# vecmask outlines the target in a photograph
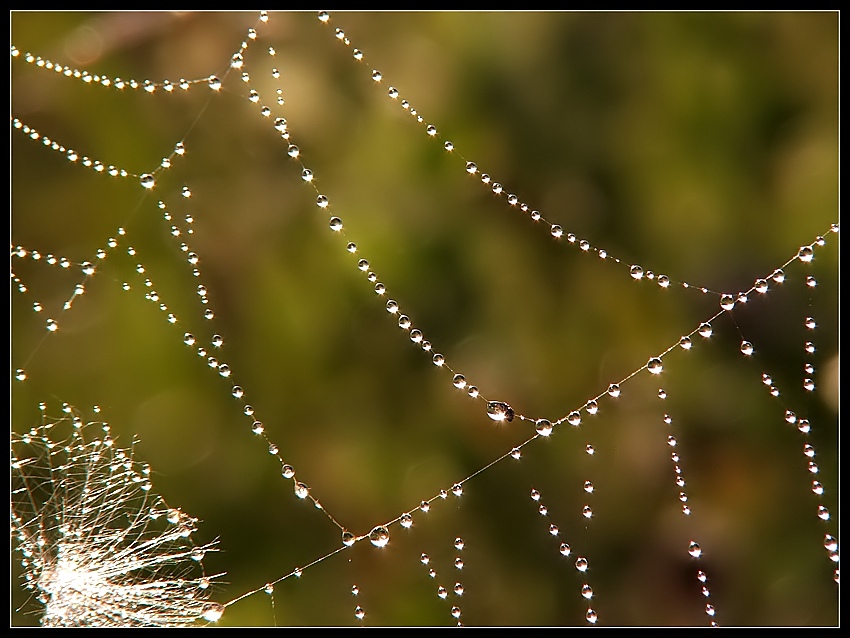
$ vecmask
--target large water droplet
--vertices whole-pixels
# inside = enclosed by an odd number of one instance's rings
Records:
[[[514,412],[510,405],[504,402],[493,401],[487,403],[487,413],[490,418],[495,421],[512,421],[514,417]]]
[[[383,547],[387,545],[389,541],[389,530],[384,526],[377,526],[370,532],[369,536],[370,542],[377,547]]]
[[[541,436],[546,437],[550,436],[553,430],[553,425],[549,420],[545,419],[539,419],[536,423],[535,428],[537,433]]]
[[[147,189],[151,189],[155,186],[155,181],[153,175],[149,174],[143,174],[140,178],[140,182],[143,187]]]
[[[720,305],[722,309],[726,310],[730,310],[734,307],[735,303],[735,298],[731,295],[725,294],[721,296],[720,301]]]
[[[647,367],[648,371],[653,374],[659,374],[662,372],[663,368],[662,360],[658,357],[654,357],[648,360]]]
[[[294,486],[294,492],[297,498],[304,499],[308,497],[309,493],[309,489],[307,485],[301,482],[296,482]]]
[[[202,612],[202,617],[209,622],[217,622],[223,615],[225,608],[223,604],[215,602],[209,602],[204,604]]]
[[[692,557],[697,558],[701,556],[702,551],[698,543],[691,541],[688,547],[688,552]]]
[[[804,262],[809,262],[813,260],[814,252],[812,246],[804,246],[799,249],[797,257]]]
[[[586,558],[582,557],[578,557],[575,564],[578,571],[583,572],[587,571],[588,567],[588,562]]]
[[[705,322],[701,323],[698,329],[698,333],[704,338],[708,338],[711,337],[713,331],[712,327],[710,323]]]

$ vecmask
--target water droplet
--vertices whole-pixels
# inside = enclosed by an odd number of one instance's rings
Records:
[[[593,514],[592,513],[592,509],[589,505],[585,505],[582,510],[582,515],[586,518],[591,518]]]
[[[208,320],[212,320],[214,317],[214,312],[210,309],[206,309],[204,312],[204,318]]]
[[[744,340],[741,344],[740,349],[743,354],[748,356],[753,354],[754,348],[752,343]]]
[[[663,367],[661,358],[655,357],[648,360],[647,367],[648,371],[653,374],[661,374]]]
[[[46,326],[47,330],[51,332],[55,332],[58,328],[58,326],[57,322],[53,319],[47,319],[46,322]]]
[[[701,556],[702,551],[698,543],[691,541],[688,547],[688,552],[692,557],[697,558]]]
[[[581,590],[581,594],[584,598],[588,599],[592,598],[593,594],[593,590],[592,589],[588,584],[584,584]]]
[[[300,150],[298,146],[294,145],[289,145],[287,150],[287,154],[291,157],[294,158],[298,157],[300,153]]]
[[[762,294],[766,293],[768,289],[768,284],[766,280],[760,278],[755,281],[754,288],[756,291]]]
[[[560,238],[563,234],[563,230],[561,226],[557,225],[552,225],[550,231],[551,235],[556,238]]]
[[[225,608],[223,604],[215,602],[209,602],[204,604],[202,613],[202,617],[209,622],[217,622],[223,615]]]
[[[462,558],[458,557],[456,557],[454,561],[454,565],[458,570],[463,569],[464,565],[464,562]]]
[[[712,327],[710,323],[705,322],[701,323],[698,329],[698,333],[704,338],[708,338],[711,337],[713,331]]]
[[[726,294],[722,294],[720,300],[720,305],[722,309],[726,310],[730,310],[735,306],[735,301],[734,296]]]
[[[231,372],[230,367],[226,364],[223,363],[219,365],[219,375],[225,378],[230,376]]]
[[[343,227],[343,223],[341,219],[337,217],[332,217],[329,222],[329,227],[332,231],[339,232]]]
[[[556,524],[551,524],[549,528],[549,533],[554,536],[556,536],[559,534],[559,530]]]
[[[430,508],[430,505],[428,501],[423,500],[420,504],[419,507],[420,511],[424,512],[428,512]]]
[[[398,320],[398,324],[400,328],[406,330],[410,328],[411,322],[410,318],[406,315],[400,315]]]
[[[309,493],[309,489],[307,485],[301,482],[296,482],[293,489],[295,494],[298,499],[304,499],[308,497]]]
[[[589,414],[593,415],[597,414],[598,410],[598,404],[596,400],[590,400],[586,405],[586,409]]]
[[[143,187],[147,189],[151,189],[155,186],[155,181],[153,175],[149,174],[143,174],[140,178],[140,182]]]
[[[453,384],[456,388],[461,389],[465,388],[467,384],[464,375],[460,374],[456,374],[453,378]]]
[[[569,556],[571,552],[571,550],[570,546],[566,543],[562,543],[559,548],[559,552],[564,556]]]
[[[536,432],[541,436],[546,437],[550,436],[553,430],[553,425],[549,420],[545,419],[539,419],[535,425]]]
[[[426,129],[426,133],[430,136],[434,136],[437,134],[437,130],[435,126],[431,125],[427,125]]]
[[[469,385],[467,391],[468,396],[472,398],[477,398],[479,395],[479,389],[474,385]]]
[[[514,412],[510,405],[504,402],[493,401],[487,403],[487,413],[490,418],[495,421],[512,421],[514,417]]]
[[[799,249],[797,257],[800,261],[807,262],[811,262],[814,256],[814,252],[812,246],[804,246]]]
[[[591,493],[594,491],[594,487],[591,481],[590,482],[589,480],[584,482],[584,486],[583,488],[586,492]]]
[[[667,288],[669,286],[670,282],[669,277],[666,275],[662,274],[657,277],[657,282],[659,286],[663,288]]]
[[[472,174],[476,173],[478,169],[476,164],[472,162],[467,162],[466,167],[466,171],[471,174]]]
[[[24,369],[20,368],[16,370],[15,378],[19,381],[24,381],[26,378],[26,373]]]
[[[824,521],[829,520],[830,514],[827,508],[820,504],[817,508],[817,514],[818,518]]]
[[[582,557],[578,557],[575,564],[577,570],[581,572],[587,571],[588,567],[588,562],[586,558]]]
[[[785,279],[785,275],[783,269],[776,269],[771,276],[774,281],[778,283],[782,283]]]
[[[381,80],[382,78],[382,74],[377,70],[373,70],[371,76],[373,80],[377,82]]]
[[[593,455],[595,454],[595,450],[593,446],[591,444],[587,444],[585,450],[588,455]]]
[[[581,414],[577,411],[571,411],[567,417],[567,420],[569,424],[576,427],[580,425],[581,421]]]
[[[400,525],[405,528],[410,528],[413,524],[413,519],[410,513],[406,513],[401,516],[400,521]]]
[[[370,532],[369,536],[370,542],[377,547],[383,547],[387,545],[389,541],[389,533],[387,528],[383,526],[377,526]]]
[[[634,279],[638,280],[644,277],[644,272],[641,266],[637,265],[632,265],[630,268],[630,274]]]
[[[434,365],[440,367],[444,365],[445,361],[445,359],[442,354],[437,353],[432,356],[432,361]]]
[[[457,497],[458,497],[462,496],[463,492],[463,486],[459,483],[457,483],[452,486],[451,490],[453,494]]]
[[[620,388],[618,384],[610,384],[607,391],[611,397],[616,398],[620,396]]]

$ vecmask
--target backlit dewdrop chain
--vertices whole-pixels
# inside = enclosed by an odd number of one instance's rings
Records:
[[[481,172],[477,163],[470,160],[460,153],[451,141],[445,140],[442,147],[449,153],[461,159],[465,172],[471,175],[479,175],[481,183],[493,193],[505,199],[509,206],[517,208],[535,222],[542,222],[549,230],[549,234],[556,239],[566,238],[569,244],[576,246],[583,252],[594,252],[600,259],[614,262],[620,266],[627,268],[631,277],[636,280],[646,279],[655,281],[661,288],[668,288],[672,283],[686,289],[693,289],[705,294],[721,294],[702,286],[696,286],[684,281],[676,281],[663,274],[657,274],[636,264],[630,264],[610,254],[607,250],[594,246],[587,240],[578,238],[574,233],[564,231],[562,227],[545,219],[538,210],[532,210],[530,205],[521,201],[517,195],[508,191],[489,174]],[[391,100],[397,103],[414,118],[417,123],[424,126],[426,135],[432,139],[443,140],[435,124],[427,123],[424,117],[405,99],[400,99],[399,90],[394,86],[388,86],[386,95]],[[345,47],[352,45],[342,28],[334,28],[334,35]],[[372,68],[371,78],[376,85],[382,84],[384,80],[383,75],[379,70]],[[318,20],[324,24],[330,23],[330,16],[327,11],[318,12]],[[360,63],[364,61],[363,51],[353,47],[353,58]]]
[[[191,86],[197,84],[205,84],[217,91],[221,86],[221,80],[214,74],[203,78],[188,80],[187,79],[154,81],[147,79],[140,82],[134,79],[124,80],[118,77],[112,78],[106,75],[94,73],[53,62],[40,56],[27,52],[22,52],[15,46],[11,44],[10,53],[12,59],[19,59],[40,69],[52,72],[60,76],[77,79],[84,83],[123,91],[125,89],[136,90],[140,89],[148,93],[153,93],[159,90],[166,93],[174,93],[176,88],[187,92]],[[231,58],[229,66],[222,77],[226,76],[233,69],[238,69],[242,67],[243,56],[251,41],[257,38],[257,26],[268,21],[268,15],[267,11],[261,11],[256,26],[248,29],[247,39],[242,42],[240,48]]]
[[[144,189],[151,190],[156,187],[156,176],[160,171],[170,168],[174,158],[185,154],[184,141],[178,142],[171,154],[163,158],[158,167],[150,172],[136,173],[106,165],[97,160],[92,160],[43,136],[37,131],[15,118],[12,125],[34,141],[42,141],[44,146],[64,155],[69,161],[112,176],[137,178]],[[253,407],[247,403],[243,388],[235,383],[231,389],[232,396],[243,403],[243,413],[250,419],[252,431],[266,440],[269,452],[280,461],[282,477],[293,480],[295,496],[308,500],[326,515],[331,522],[344,532],[344,528],[323,506],[306,484],[296,479],[294,468],[283,460],[276,444],[270,440],[261,421],[256,417]],[[152,82],[147,80],[140,84],[134,81],[124,82],[117,78],[113,80],[85,72],[75,72],[31,54],[24,54],[24,60],[33,63],[38,67],[62,72],[65,76],[78,78],[87,83],[93,82],[118,89],[143,87],[149,94],[159,87],[170,93],[174,86],[170,81]],[[156,304],[165,313],[170,324],[178,323],[178,318],[161,299],[151,279],[145,275],[145,266],[140,261],[135,268],[142,281],[146,299]],[[234,69],[242,69],[248,43],[257,37],[256,29],[250,28],[246,39],[231,57],[228,69],[222,77]],[[204,347],[198,346],[197,352],[222,378],[230,378],[232,373],[230,366],[208,353]],[[214,75],[201,80],[181,81],[177,85],[187,90],[190,84],[205,83],[214,93],[221,89],[223,81]],[[191,227],[182,231],[174,222],[161,199],[158,207],[163,210],[165,221],[170,224],[169,233],[177,239],[183,233],[192,234]],[[214,312],[209,306],[206,286],[199,284],[197,290],[201,303],[205,305],[203,316],[206,320],[214,319]],[[35,261],[41,258],[40,252],[18,247],[12,251],[13,256],[31,256]],[[182,241],[180,249],[187,254],[187,261],[194,266],[199,262],[199,256]],[[78,284],[71,298],[65,305],[65,310],[69,309],[74,298],[84,292],[83,284]],[[183,343],[195,346],[196,337],[188,332],[183,335]],[[89,261],[81,265],[87,277],[94,274],[94,267]],[[47,320],[47,331],[56,332],[59,323],[53,318]],[[215,333],[211,339],[212,347],[220,348],[224,339]],[[20,381],[26,380],[25,366],[16,369],[15,377]],[[191,197],[189,186],[183,186],[181,192],[183,198]],[[137,256],[137,249],[130,245],[127,252],[132,258]],[[268,19],[267,12],[262,12],[257,23],[265,23]],[[23,282],[17,281],[19,291],[24,293],[27,289]],[[257,102],[256,92],[251,91],[247,99]],[[57,261],[64,268],[71,264],[67,259]],[[249,81],[249,75],[243,71],[241,78],[244,83]],[[12,58],[20,57],[17,49],[12,46]],[[122,285],[124,290],[131,290],[131,285],[125,281]],[[52,255],[48,255],[46,261],[51,264],[56,261]],[[39,312],[43,307],[36,301],[33,308]],[[111,237],[108,242],[111,248],[118,245]],[[98,258],[106,257],[105,251],[98,251]],[[200,271],[195,267],[193,274],[199,277]],[[193,219],[188,215],[187,223],[190,227]],[[118,234],[126,233],[122,227]],[[266,116],[271,111],[264,109]]]

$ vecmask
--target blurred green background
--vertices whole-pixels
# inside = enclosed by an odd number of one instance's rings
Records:
[[[625,262],[715,291],[744,291],[838,221],[838,30],[836,13],[335,13],[322,25],[313,13],[274,13],[259,27],[255,13],[11,13],[11,44],[60,64],[137,81],[223,76],[224,88],[215,98],[203,83],[170,93],[107,89],[11,60],[11,115],[79,154],[141,174],[153,171],[181,140],[187,149],[146,193],[135,179],[112,178],[71,163],[15,130],[11,134],[11,245],[89,262],[121,226],[127,232],[68,312],[60,312],[82,272],[13,257],[12,270],[28,288],[11,294],[11,369],[25,368],[26,382],[11,381],[11,427],[20,432],[39,422],[39,400],[57,417],[64,400],[87,414],[96,403],[124,446],[138,436],[137,457],[152,464],[156,492],[201,520],[197,542],[219,538],[221,551],[204,559],[207,573],[228,572],[212,597],[224,603],[339,547],[339,530],[306,501],[299,501],[241,409],[248,402],[298,476],[342,525],[362,535],[480,469],[534,433],[528,421],[496,426],[398,327],[355,264],[362,256],[439,353],[489,398],[509,402],[518,413],[557,420],[641,366],[718,311],[716,296],[629,278],[626,268],[560,241],[463,170],[468,159],[552,222]],[[838,236],[831,233],[811,264],[792,263],[785,284],[714,322],[714,338],[668,355],[661,378],[638,375],[577,429],[566,425],[467,482],[464,495],[415,514],[412,529],[391,528],[391,543],[380,551],[363,542],[277,585],[273,606],[262,592],[229,607],[220,625],[356,625],[354,605],[364,606],[367,625],[453,625],[449,603],[460,605],[466,625],[585,625],[576,554],[588,556],[600,625],[707,625],[695,570],[705,569],[721,625],[837,625],[837,587],[821,539],[837,530],[838,318]],[[809,419],[832,521],[818,521],[800,433],[781,419],[786,407]],[[335,236],[270,121],[281,115],[346,235]],[[216,356],[233,368],[233,379],[221,379],[181,341],[191,331],[207,349],[213,332],[226,339]],[[206,323],[180,240],[195,251],[216,319]],[[666,436],[676,435],[693,516],[682,516]],[[391,84],[440,133],[435,140],[385,93]],[[244,54],[248,83],[226,67],[251,26],[260,34]],[[157,203],[161,199],[178,222],[191,214],[195,234],[174,239]],[[145,295],[136,263],[180,322],[173,326]],[[18,586],[14,567],[12,624],[36,623]],[[802,391],[803,363],[814,363],[817,392]],[[438,600],[436,585],[466,587],[462,599]],[[246,97],[253,87],[273,110],[268,121]],[[463,572],[452,567],[456,535],[465,539]],[[550,514],[541,518],[528,494],[538,488]],[[783,394],[772,398],[760,378],[770,372]],[[705,550],[698,564],[685,551],[691,537]],[[737,351],[743,337],[756,345],[750,361]],[[60,330],[44,338],[47,317],[58,319]],[[244,402],[230,397],[232,381],[245,388]],[[437,583],[418,560],[429,552]],[[573,559],[557,554],[562,540],[573,545]],[[579,513],[586,501],[595,509],[589,524]],[[802,327],[808,314],[819,322],[813,334]],[[597,488],[589,498],[580,487],[589,478]],[[802,352],[806,339],[818,344],[814,355]],[[359,257],[346,253],[345,242],[357,242]],[[810,273],[820,284],[812,290],[801,282]],[[350,47],[333,37],[342,27]]]

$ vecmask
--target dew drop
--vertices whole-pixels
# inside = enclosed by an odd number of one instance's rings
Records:
[[[463,492],[463,486],[459,483],[457,483],[452,486],[451,490],[453,494],[457,497],[458,497],[462,496]]]
[[[430,509],[430,505],[428,501],[423,500],[420,504],[419,507],[420,511],[427,513]]]
[[[757,292],[763,294],[767,292],[768,288],[768,284],[766,280],[760,278],[755,281],[754,288]]]
[[[149,174],[143,174],[140,178],[140,182],[143,187],[147,189],[151,189],[155,186],[155,181],[153,175]]]
[[[754,350],[753,344],[748,341],[743,341],[741,344],[740,349],[743,354],[748,356],[753,354]]]
[[[686,350],[689,350],[692,346],[692,342],[689,336],[682,336],[679,342],[680,347]]]
[[[510,405],[504,402],[492,401],[487,403],[487,413],[490,418],[495,421],[512,421],[514,417],[514,412]]]
[[[365,616],[365,612],[362,607],[358,605],[355,609],[355,616],[358,620],[362,620]]]
[[[618,384],[610,384],[607,391],[611,397],[616,398],[620,396],[620,388]]]
[[[298,499],[304,499],[308,497],[309,493],[309,489],[307,485],[301,482],[296,482],[293,489],[295,494]]]
[[[442,354],[437,353],[432,356],[432,361],[434,365],[440,367],[444,365],[445,361],[445,359]]]
[[[46,324],[47,331],[54,332],[58,329],[58,325],[56,321],[53,319],[47,319]]]
[[[691,541],[688,547],[688,552],[692,557],[697,558],[701,556],[702,551],[698,543]]]
[[[476,164],[472,162],[467,162],[466,167],[466,171],[471,174],[475,174],[476,173],[478,169]]]
[[[291,157],[294,158],[298,157],[300,153],[300,150],[298,146],[294,145],[289,145],[287,150],[287,154]]]
[[[550,436],[553,430],[553,425],[549,420],[545,419],[540,419],[536,422],[535,427],[537,434],[541,436],[546,437]]]
[[[569,424],[576,427],[580,425],[581,421],[581,414],[577,411],[571,411],[567,417],[567,420]]]
[[[586,409],[589,414],[593,415],[597,414],[598,410],[598,404],[596,400],[590,400],[586,405]]]
[[[456,374],[453,378],[453,384],[456,388],[461,389],[465,388],[467,384],[464,375],[460,374]]]
[[[382,78],[382,74],[377,70],[373,70],[371,76],[373,80],[377,82],[381,80]]]
[[[209,622],[217,622],[223,615],[225,608],[223,604],[215,602],[205,603],[203,607],[202,617]]]
[[[586,558],[582,557],[578,557],[575,564],[577,570],[581,572],[587,571],[588,567],[588,562]]]
[[[701,323],[698,329],[698,333],[704,338],[708,338],[711,337],[713,331],[712,327],[710,323],[705,322]]]
[[[630,274],[634,279],[638,280],[644,277],[644,272],[641,266],[637,265],[632,265],[630,268]]]
[[[342,542],[344,546],[349,547],[355,543],[356,539],[355,535],[347,530],[342,531]]]
[[[590,482],[589,480],[584,482],[584,484],[583,488],[587,493],[591,493],[594,491],[594,487],[591,481]]]
[[[799,249],[797,257],[800,261],[807,262],[811,262],[814,256],[814,252],[812,246],[804,246]]]
[[[384,526],[377,526],[370,532],[369,536],[370,542],[377,547],[383,547],[387,545],[389,541],[389,534],[388,529]]]
[[[332,231],[339,232],[343,227],[343,223],[341,219],[337,217],[332,217],[329,222],[329,227]]]
[[[726,310],[730,310],[735,306],[735,301],[734,296],[726,294],[722,294],[720,300],[720,305],[722,309]]]
[[[593,594],[593,590],[592,589],[588,584],[584,584],[581,590],[581,594],[584,598],[588,599],[592,598]]]
[[[551,229],[550,230],[551,235],[556,238],[560,238],[563,234],[563,230],[561,226],[557,225],[552,225]]]
[[[660,374],[663,368],[662,361],[660,358],[655,357],[648,360],[647,367],[648,371],[653,374]]]
[[[566,543],[562,543],[559,548],[559,552],[564,556],[569,556],[571,552],[571,550],[570,546]]]
[[[16,370],[15,378],[19,381],[23,381],[26,380],[27,375],[24,369],[20,368]]]
[[[401,516],[400,521],[400,525],[405,528],[410,528],[413,524],[413,519],[410,513],[406,513]]]

